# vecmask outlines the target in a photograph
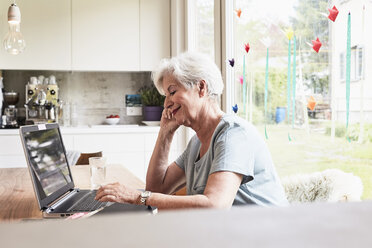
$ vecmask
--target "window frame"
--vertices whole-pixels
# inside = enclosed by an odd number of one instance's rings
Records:
[[[352,47],[351,48],[351,62],[350,60],[351,65],[350,80],[353,82],[357,81],[364,80],[365,76],[364,77],[365,59],[365,51],[364,46],[360,45],[356,45]],[[341,52],[339,56],[339,66],[340,72],[339,76],[340,78],[340,82],[344,83],[346,80],[346,52]],[[359,56],[361,52],[361,59]]]

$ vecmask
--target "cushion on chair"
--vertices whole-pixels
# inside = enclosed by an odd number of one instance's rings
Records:
[[[309,174],[301,174],[285,177],[282,182],[288,201],[291,203],[320,202],[358,201],[360,201],[363,191],[363,185],[361,179],[351,173],[346,173],[337,169],[328,169],[322,172],[317,172]]]

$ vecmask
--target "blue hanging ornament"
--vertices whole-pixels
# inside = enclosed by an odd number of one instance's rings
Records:
[[[232,106],[232,111],[233,109],[234,113],[237,113],[238,109],[238,105],[236,103],[235,106]]]

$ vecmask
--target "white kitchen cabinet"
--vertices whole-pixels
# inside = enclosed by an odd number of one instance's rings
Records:
[[[170,0],[110,0],[106,1],[94,0],[72,0],[72,70],[118,71],[153,71],[162,58],[170,56]]]
[[[140,67],[139,64],[139,46],[140,42],[139,29],[139,0],[72,0],[72,70],[117,71],[138,71]]]
[[[154,70],[162,58],[170,57],[170,46],[171,48],[170,39],[170,0],[140,0],[140,63],[140,71],[150,71]]]
[[[0,69],[22,69],[26,70],[31,69],[60,70],[71,70],[71,2],[58,0],[33,0],[31,1],[16,1],[21,11],[21,32],[23,35],[26,43],[26,47],[23,53],[15,56],[7,53],[3,47],[3,40],[8,30],[7,15],[7,11],[10,5],[14,1],[0,1],[0,28],[1,32],[0,41]]]
[[[26,48],[24,52],[16,56],[7,54],[1,45],[0,54],[0,69],[8,69],[27,70],[27,69],[50,70],[108,71],[150,71],[154,69],[161,59],[170,56],[170,0],[85,0],[32,0],[17,3],[20,8],[22,16],[21,31],[26,42]],[[7,18],[7,10],[11,3],[7,1],[0,1],[0,8],[5,11],[0,11],[0,26],[3,31],[1,38],[2,42],[8,29]]]
[[[0,167],[2,168],[6,168],[19,167],[19,165],[24,165],[25,168],[26,164],[26,160],[24,154],[20,137],[18,133],[8,135],[0,136]]]
[[[74,145],[71,149],[86,153],[102,151],[104,156],[106,156],[109,164],[122,164],[134,174],[138,177],[143,180],[145,179],[145,171],[144,156],[144,134],[138,133],[114,133],[110,134],[73,134],[74,141]],[[67,137],[72,135],[63,135]]]
[[[67,151],[76,151],[88,153],[102,151],[104,156],[106,156],[109,164],[120,164],[124,166],[140,179],[145,181],[147,169],[157,138],[159,127],[145,127],[141,126],[139,127],[111,128],[110,127],[100,128],[61,128],[61,132],[63,139],[64,146]],[[0,168],[23,167],[27,166],[18,130],[0,130]],[[179,128],[174,136],[169,157],[169,162],[174,161],[183,151],[185,147],[184,142],[184,128]]]

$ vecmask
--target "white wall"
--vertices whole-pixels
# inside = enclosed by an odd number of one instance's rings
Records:
[[[361,45],[365,47],[364,70],[364,80],[355,81],[351,80],[350,89],[350,113],[349,122],[359,122],[360,118],[361,95],[364,99],[364,117],[366,121],[372,121],[372,73],[370,69],[372,66],[372,33],[370,30],[370,25],[372,22],[372,2],[364,0],[354,0],[350,1],[334,1],[336,6],[340,11],[335,23],[332,24],[334,33],[332,44],[334,47],[333,61],[332,62],[334,68],[332,71],[334,72],[333,76],[336,104],[336,120],[341,121],[346,121],[346,86],[345,81],[340,81],[340,53],[346,53],[347,35],[347,27],[348,13],[351,12],[351,47]],[[365,5],[364,26],[364,31],[363,28],[363,5]],[[361,89],[362,82],[365,88]]]

